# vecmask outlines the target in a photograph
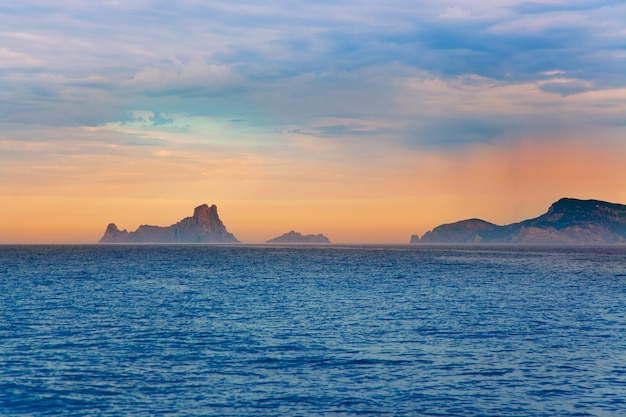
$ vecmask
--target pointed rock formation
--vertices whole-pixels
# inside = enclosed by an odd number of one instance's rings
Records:
[[[279,244],[283,244],[314,243],[318,244],[319,243],[326,244],[330,243],[328,238],[322,234],[312,235],[314,234],[305,235],[301,235],[299,232],[291,231],[273,239],[267,241],[266,243]]]
[[[185,218],[176,224],[166,227],[143,225],[133,232],[121,231],[112,223],[108,225],[104,235],[98,243],[239,243],[232,233],[229,233],[218,215],[216,206],[203,204],[195,208],[193,216]]]
[[[500,226],[477,219],[465,220],[450,224],[441,225],[428,232],[420,239],[416,241],[411,238],[411,243],[517,243],[540,244],[593,244],[626,243],[626,205],[617,204],[596,200],[581,200],[570,198],[563,198],[551,205],[546,213],[536,218],[504,226]]]
[[[110,223],[107,227],[104,236],[101,238],[100,243],[106,243],[118,241],[122,241],[128,238],[128,233],[126,230],[120,231],[114,223]]]

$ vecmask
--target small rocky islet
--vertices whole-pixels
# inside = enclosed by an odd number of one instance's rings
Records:
[[[291,231],[275,238],[269,240],[265,243],[272,244],[329,244],[330,240],[322,234],[313,235],[315,234],[302,235],[299,232]]]

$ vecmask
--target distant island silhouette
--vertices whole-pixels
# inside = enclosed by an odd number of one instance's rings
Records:
[[[265,243],[274,244],[291,244],[306,243],[327,244],[331,242],[327,237],[322,234],[312,235],[314,234],[304,235],[294,231],[291,231],[278,237],[269,240]]]
[[[622,243],[626,242],[626,205],[611,203],[598,200],[582,200],[571,198],[562,198],[550,206],[547,212],[539,217],[503,226],[499,226],[480,219],[470,219],[448,224],[443,224],[426,233],[420,239],[416,234],[411,237],[410,243],[511,243],[534,244],[603,244]]]
[[[216,206],[204,204],[195,208],[193,216],[185,218],[175,224],[165,227],[143,225],[133,232],[129,232],[125,230],[120,231],[114,223],[108,224],[104,235],[98,243],[240,243],[233,234],[228,232],[218,215]]]
[[[596,200],[582,200],[571,198],[562,198],[551,205],[546,213],[538,217],[507,225],[501,226],[476,218],[463,220],[453,223],[440,225],[425,233],[421,238],[417,235],[411,235],[410,244],[427,243],[463,243],[560,244],[603,244],[626,243],[626,205]],[[194,209],[193,216],[185,218],[174,224],[166,227],[147,225],[141,225],[136,231],[119,230],[115,223],[109,223],[99,243],[240,243],[236,237],[228,231],[219,217],[216,205],[202,204]],[[272,244],[311,243],[330,244],[330,240],[322,234],[303,235],[293,230],[266,242]]]

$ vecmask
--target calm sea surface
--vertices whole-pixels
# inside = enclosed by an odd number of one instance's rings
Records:
[[[626,415],[626,247],[402,246],[341,246],[319,247],[148,245],[142,246],[0,246],[0,415],[15,416],[153,416],[344,416],[363,415],[414,416],[517,416]]]

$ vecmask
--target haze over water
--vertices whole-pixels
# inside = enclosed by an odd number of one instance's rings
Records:
[[[626,247],[459,246],[261,246],[145,245],[141,246],[0,246],[0,415],[180,415],[261,416],[444,415],[566,415],[595,416],[626,415]]]

